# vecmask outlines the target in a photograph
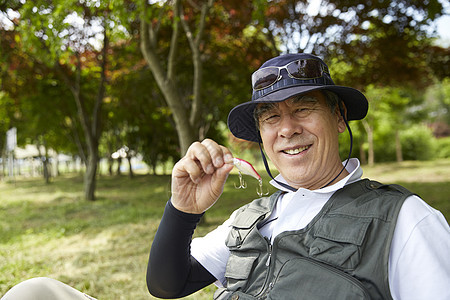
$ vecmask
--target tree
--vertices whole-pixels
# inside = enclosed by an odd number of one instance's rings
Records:
[[[369,100],[370,109],[366,118],[361,121],[367,134],[368,150],[368,161],[369,165],[373,165],[377,161],[389,161],[394,159],[398,162],[403,161],[404,157],[411,158],[403,149],[405,143],[403,131],[410,129],[419,120],[423,119],[423,114],[421,110],[424,99],[422,95],[416,91],[403,88],[393,87],[378,87],[375,85],[369,85],[366,90],[366,96]]]
[[[431,124],[434,129],[434,135],[437,137],[445,137],[450,135],[450,113],[449,115],[450,107],[450,47],[444,48],[436,46],[432,46],[429,50],[428,63],[433,72],[435,79],[434,84],[427,90],[425,102]]]
[[[89,1],[78,7],[73,0],[61,6],[46,2],[46,6],[36,2],[17,7],[22,21],[28,21],[29,28],[19,27],[19,39],[24,46],[17,47],[31,62],[42,70],[37,72],[36,79],[48,78],[52,83],[34,84],[45,87],[38,99],[45,99],[45,93],[54,92],[53,108],[58,110],[59,127],[69,130],[62,138],[70,138],[70,145],[76,145],[80,156],[87,165],[90,157],[89,134],[95,129],[94,112],[99,112],[95,104],[100,97],[92,97],[99,94],[102,72],[106,76],[103,99],[100,105],[104,112],[98,114],[97,120],[103,120],[100,130],[113,133],[116,140],[120,137],[121,142],[140,149],[149,165],[155,166],[162,161],[176,157],[182,152],[173,138],[176,126],[173,110],[165,104],[164,97],[148,70],[134,39],[129,38],[139,36],[139,24],[134,17],[141,12],[134,2],[124,1],[110,10]],[[202,89],[198,88],[199,95],[198,116],[193,133],[199,140],[207,136],[220,141],[222,135],[217,128],[226,118],[227,111],[239,101],[246,101],[250,96],[248,92],[248,79],[252,70],[266,57],[266,41],[248,25],[251,21],[251,4],[242,5],[239,1],[228,1],[213,6],[213,13],[208,16],[205,37],[209,42],[207,47],[202,45]],[[189,108],[193,100],[194,65],[188,39],[180,33],[176,62],[176,93],[183,96],[182,104]],[[100,25],[102,18],[95,18],[99,13],[95,8],[108,10],[110,20],[119,15],[121,21],[115,22],[114,29],[108,28],[111,33],[122,32],[119,42],[110,43],[106,72],[102,71],[102,42],[104,26],[96,26],[94,32],[90,25],[96,20]],[[155,20],[161,24],[159,30],[158,57],[169,55],[172,32],[171,14]],[[185,8],[186,22],[195,26],[194,10]],[[67,12],[75,4],[74,12],[68,17]],[[83,110],[87,113],[83,121],[79,112]],[[82,126],[83,122],[91,126],[87,134],[86,126]],[[36,111],[42,116],[42,112],[36,105]],[[67,101],[78,97],[81,101]],[[85,25],[77,27],[76,21]],[[154,130],[157,126],[163,130]],[[162,8],[155,4],[155,9]]]
[[[39,152],[39,158],[42,163],[44,179],[46,183],[50,182],[51,173],[49,167],[50,158],[47,151],[51,148],[55,151],[64,150],[64,145],[68,143],[65,138],[70,133],[70,129],[64,124],[65,116],[65,112],[69,112],[75,113],[75,106],[70,112],[70,106],[60,100],[70,97],[70,93],[60,81],[59,83],[51,73],[43,73],[30,69],[26,84],[26,90],[22,91],[19,99],[20,103],[20,118],[16,119],[18,129],[21,134],[21,144],[35,144]],[[41,153],[41,148],[45,149]]]
[[[345,81],[363,88],[375,80],[381,84],[402,84],[406,82],[419,82],[423,75],[425,56],[424,50],[429,46],[430,29],[433,25],[433,21],[442,14],[443,8],[441,3],[437,0],[423,2],[400,0],[362,2],[353,0],[346,0],[313,2],[305,0],[279,0],[270,2],[260,1],[255,1],[259,6],[263,6],[265,14],[257,20],[258,26],[263,26],[270,39],[278,40],[278,47],[284,52],[311,52],[328,59],[337,57],[351,66]],[[419,71],[422,76],[416,77]]]
[[[273,55],[271,45],[252,23],[252,16],[258,12],[250,1],[231,0],[227,1],[184,1],[176,0],[144,6],[140,16],[141,26],[140,36],[142,52],[168,106],[171,110],[182,153],[186,151],[188,146],[194,141],[212,135],[220,120],[225,120],[228,112],[231,107],[250,98],[249,89],[249,80],[251,72],[264,60]]]
[[[201,55],[204,47],[204,32],[207,15],[209,10],[213,4],[213,0],[201,1],[198,6],[194,4],[185,11],[181,0],[174,0],[170,8],[169,5],[172,2],[167,2],[164,6],[160,7],[160,13],[169,13],[172,18],[172,34],[169,48],[169,52],[166,63],[167,69],[165,70],[158,54],[158,32],[161,25],[161,19],[156,19],[155,12],[155,6],[159,6],[156,4],[150,8],[146,0],[141,15],[141,50],[168,105],[171,108],[177,131],[182,154],[186,152],[190,144],[198,138],[198,133],[196,133],[197,125],[200,115],[202,79],[203,71],[203,63]],[[184,30],[192,55],[193,71],[192,93],[180,93],[178,83],[179,79],[176,73],[176,67],[179,42],[181,31],[181,26]],[[197,26],[195,30],[192,29],[188,21],[193,21]],[[200,10],[198,20],[196,20],[195,10]],[[152,14],[150,18],[146,17],[148,13]]]
[[[111,93],[111,109],[107,121],[113,123],[107,127],[114,131],[113,137],[107,135],[109,140],[114,139],[118,139],[121,141],[115,143],[120,147],[125,145],[136,152],[142,153],[144,161],[153,169],[153,173],[156,174],[156,166],[169,160],[178,160],[180,151],[176,133],[171,117],[171,113],[165,104],[164,100],[152,78],[149,70],[145,68],[141,68],[128,72],[126,76],[120,76],[115,79],[112,86],[120,88],[112,88]]]
[[[83,159],[86,147],[82,135],[82,131],[76,119],[77,115],[75,102],[67,101],[71,96],[70,92],[56,73],[55,69],[49,67],[24,52],[24,46],[19,32],[13,29],[3,31],[1,37],[5,38],[0,45],[2,49],[1,53],[3,58],[1,77],[1,85],[10,105],[0,106],[2,110],[7,110],[8,118],[1,118],[5,121],[8,120],[8,126],[18,127],[18,144],[22,146],[26,144],[40,144],[59,152],[76,153]],[[49,172],[45,172],[48,159],[43,159],[44,174],[50,176]]]
[[[68,0],[55,2],[41,1],[27,1],[19,10],[21,16],[19,29],[30,56],[57,72],[70,91],[77,108],[79,124],[83,130],[84,138],[87,148],[85,181],[84,179],[85,198],[89,200],[95,200],[95,192],[98,155],[98,144],[101,133],[101,113],[107,82],[107,72],[110,40],[115,34],[114,18],[109,9],[109,3]]]
[[[400,0],[362,2],[351,0],[330,1],[326,0],[315,2],[304,0],[278,0],[269,2],[263,1],[254,1],[261,12],[255,23],[267,36],[267,40],[275,40],[274,44],[283,52],[310,52],[320,56],[330,63],[332,75],[336,84],[351,86],[370,93],[378,87],[383,88],[389,87],[406,89],[411,88],[424,88],[432,82],[432,73],[427,62],[433,56],[428,55],[433,34],[430,30],[433,26],[433,20],[441,15],[443,11],[442,4],[437,0],[423,2]],[[368,116],[363,122],[368,137],[369,163],[374,163],[374,131],[372,116]],[[377,106],[378,100],[369,98],[371,111]],[[404,117],[399,113],[405,109],[398,109],[396,116],[399,120]],[[400,143],[398,141],[398,159],[401,159]],[[431,61],[438,65],[439,61],[435,59]]]
[[[5,174],[6,164],[6,133],[14,124],[13,122],[17,107],[11,92],[14,93],[7,87],[16,82],[14,75],[10,67],[10,62],[17,65],[20,61],[14,53],[14,46],[15,34],[11,32],[5,31],[3,27],[0,27],[0,150],[2,161],[2,174]]]
[[[14,103],[12,98],[4,91],[0,91],[0,155],[2,159],[2,174],[6,173],[5,172],[6,166],[6,135],[7,131],[11,128],[11,116],[13,115],[14,107]]]

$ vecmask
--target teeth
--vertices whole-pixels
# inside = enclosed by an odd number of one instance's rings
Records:
[[[306,150],[310,147],[308,146],[304,146],[306,147],[303,147],[295,149],[285,150],[284,152],[291,155],[294,155]]]

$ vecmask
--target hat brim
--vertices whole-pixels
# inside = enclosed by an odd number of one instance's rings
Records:
[[[238,105],[231,110],[228,116],[228,126],[233,135],[238,138],[254,142],[259,142],[259,135],[253,116],[255,107],[260,103],[282,102],[293,96],[304,94],[317,90],[327,90],[335,93],[345,104],[347,111],[347,120],[357,120],[362,119],[366,116],[368,109],[368,102],[365,96],[359,91],[349,87],[330,85],[309,85],[307,86],[292,86],[266,95],[256,100],[243,103]]]

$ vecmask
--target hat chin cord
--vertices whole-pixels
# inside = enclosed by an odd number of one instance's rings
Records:
[[[353,145],[353,135],[351,129],[345,116],[343,108],[341,107],[341,103],[339,103],[339,108],[341,115],[348,130],[350,139],[350,148],[348,156],[345,164],[341,170],[334,178],[321,188],[321,189],[326,187],[332,184],[342,173],[346,168],[351,156]],[[279,185],[291,191],[295,192],[299,189],[297,189],[289,185],[279,181],[275,179],[271,173],[267,160],[261,145],[262,145],[262,141],[261,136],[258,129],[258,143],[264,164],[266,171],[271,178]]]
[[[291,191],[296,192],[297,190],[297,189],[289,185],[279,181],[275,179],[271,173],[267,160],[267,159],[262,148],[262,142],[261,137],[258,130],[258,138],[259,142],[258,143],[262,157],[265,167],[266,171],[271,178],[279,185]]]

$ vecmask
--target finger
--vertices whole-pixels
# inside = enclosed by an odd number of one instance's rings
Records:
[[[207,149],[209,153],[214,167],[217,168],[221,167],[224,163],[223,154],[221,147],[214,141],[210,139],[204,139],[201,144]]]
[[[225,182],[228,177],[229,173],[230,173],[234,166],[235,165],[229,164],[225,164],[220,168],[218,168],[215,174],[217,179],[220,181]]]
[[[206,147],[202,144],[198,142],[196,142],[190,146],[188,150],[186,157],[194,162],[199,163],[203,171],[208,174],[212,174],[214,171],[214,167],[211,155]]]
[[[189,176],[192,182],[197,183],[201,180],[205,173],[199,161],[195,161],[188,158],[184,164],[184,169],[185,171]]]
[[[211,179],[212,187],[211,191],[214,196],[214,198],[217,199],[219,198],[223,191],[225,183],[231,170],[233,169],[233,165],[228,164],[224,164],[221,168],[218,168],[214,174],[212,176],[212,181]]]
[[[224,159],[224,163],[227,164],[232,164],[233,162],[233,156],[230,150],[227,148],[223,146],[220,146],[222,150]]]
[[[209,152],[212,160],[212,162],[215,168],[219,168],[223,166],[223,164],[228,163],[232,163],[233,156],[228,148],[218,144],[214,141],[210,139],[205,139],[202,143],[206,148]]]

